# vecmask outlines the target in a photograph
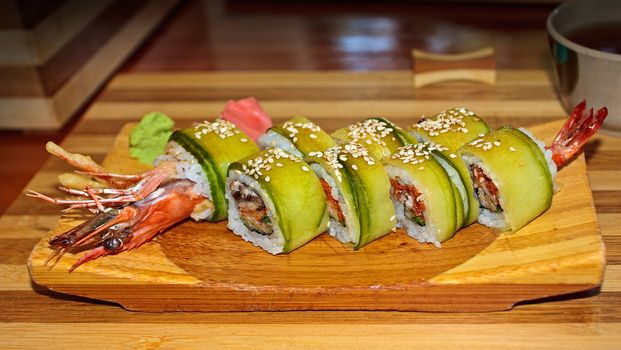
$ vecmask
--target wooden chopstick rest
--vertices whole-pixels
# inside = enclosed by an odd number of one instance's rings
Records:
[[[461,80],[459,81],[474,81],[494,85],[496,80],[496,65],[493,47],[488,47],[478,50],[464,53],[454,54],[441,54],[431,53],[415,49],[412,50],[414,74],[413,75],[413,84],[416,89],[424,86],[441,82]]]

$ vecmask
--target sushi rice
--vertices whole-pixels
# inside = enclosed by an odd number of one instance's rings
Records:
[[[212,197],[210,184],[201,166],[194,156],[177,143],[173,141],[169,141],[166,147],[166,153],[158,158],[153,162],[155,166],[164,161],[174,161],[176,164],[176,174],[173,178],[180,179],[187,179],[195,183],[192,190],[195,194],[202,196],[211,201]],[[214,211],[212,205],[204,205],[198,204],[191,215],[192,219],[198,221],[210,218]]]
[[[276,211],[275,207],[269,196],[261,187],[257,180],[252,177],[247,175],[240,171],[233,170],[228,173],[225,195],[229,203],[228,210],[228,228],[245,240],[261,248],[274,255],[282,253],[285,245],[285,239],[279,226],[278,217],[274,214]],[[268,235],[259,234],[253,231],[246,226],[241,219],[238,206],[231,193],[231,185],[234,181],[238,181],[243,184],[249,187],[260,196],[267,210],[267,214],[273,224],[273,232]]]
[[[258,140],[258,144],[261,149],[264,149],[272,147],[275,148],[279,148],[300,158],[303,158],[304,156],[292,142],[286,137],[272,130],[268,130],[266,133],[261,136]]]
[[[356,230],[348,230],[347,227],[357,227],[358,223],[355,217],[350,211],[350,205],[344,205],[345,199],[333,177],[320,165],[315,163],[310,165],[319,178],[327,182],[331,189],[331,195],[340,205],[341,210],[345,219],[345,225],[343,225],[336,219],[331,217],[328,226],[328,233],[343,243],[350,243],[357,244],[359,237],[355,235]]]
[[[557,168],[552,159],[552,151],[545,149],[545,144],[526,129],[515,129],[508,127],[503,127],[473,141],[463,148],[460,153],[470,172],[473,183],[482,190],[475,192],[475,197],[480,204],[478,222],[486,226],[502,230],[514,231],[518,230],[549,207],[552,193],[558,189],[555,180]],[[489,198],[488,190],[482,189],[487,187],[485,177],[496,188],[497,194]],[[517,194],[511,189],[523,186],[528,186],[528,191]],[[537,147],[540,154],[534,149],[525,140],[532,141]],[[508,168],[501,163],[516,164]],[[480,169],[481,174],[477,175],[476,168]],[[497,159],[506,159],[502,163]],[[496,204],[496,209],[489,207]],[[479,198],[482,194],[486,198]],[[498,176],[501,171],[504,175]]]
[[[404,228],[409,236],[422,243],[431,243],[438,247],[442,246],[437,237],[440,230],[435,223],[428,210],[426,210],[423,214],[425,221],[425,226],[419,225],[406,218],[406,215],[404,209],[404,203],[397,201],[394,197],[390,196],[396,212],[397,222],[397,228]],[[417,188],[422,188],[423,186],[416,181],[407,171],[398,167],[391,165],[384,165],[390,179],[399,178],[403,184],[410,184]],[[424,192],[417,199],[421,200],[428,208],[431,204],[426,201]]]

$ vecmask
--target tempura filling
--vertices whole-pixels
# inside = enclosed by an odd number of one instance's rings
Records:
[[[230,188],[231,194],[238,208],[240,219],[245,226],[250,230],[259,234],[269,236],[275,231],[267,209],[260,195],[247,185],[239,181],[235,180],[230,183]]]
[[[424,215],[425,207],[423,194],[419,192],[415,186],[401,183],[400,179],[398,176],[394,178],[390,178],[391,187],[390,192],[391,197],[396,201],[403,204],[405,218],[420,226],[426,226]]]

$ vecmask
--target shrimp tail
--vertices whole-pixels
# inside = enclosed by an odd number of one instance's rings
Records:
[[[592,108],[586,111],[587,104],[584,99],[574,109],[552,143],[548,148],[552,151],[552,158],[559,169],[563,166],[573,157],[578,153],[583,146],[599,129],[603,123],[608,113],[607,107],[602,107],[594,114]]]

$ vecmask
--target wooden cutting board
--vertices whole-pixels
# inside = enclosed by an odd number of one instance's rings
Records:
[[[66,272],[79,256],[65,255],[52,270],[43,265],[51,251],[46,244],[49,238],[78,224],[86,217],[76,212],[62,215],[57,226],[34,247],[28,265],[33,282],[60,292],[119,303],[127,309],[145,311],[374,310],[459,311],[488,311],[509,309],[518,302],[569,293],[598,287],[602,281],[604,266],[604,248],[597,224],[584,158],[580,156],[558,174],[559,192],[555,194],[551,209],[513,235],[503,234],[476,224],[460,231],[440,248],[418,243],[399,230],[355,251],[324,234],[288,255],[272,256],[244,241],[226,228],[226,222],[214,224],[186,221],[160,235],[154,240],[133,251],[101,258],[81,266],[72,273]],[[125,125],[103,164],[114,172],[137,173],[147,168],[127,156],[129,125]],[[531,129],[537,136],[549,142],[561,126],[561,121],[537,126]]]

